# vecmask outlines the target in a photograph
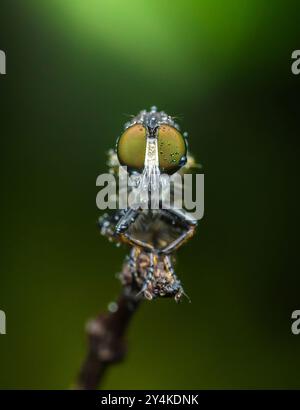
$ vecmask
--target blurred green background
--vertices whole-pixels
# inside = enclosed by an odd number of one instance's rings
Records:
[[[193,241],[180,250],[176,269],[192,302],[177,305],[171,300],[146,301],[135,318],[128,336],[130,348],[127,360],[111,369],[106,378],[104,388],[118,389],[243,388],[300,388],[300,338],[291,334],[291,312],[300,308],[297,239],[299,133],[298,129],[300,77],[291,74],[291,51],[300,48],[299,7],[292,1],[131,0],[15,1],[3,0],[1,4],[0,25],[0,48],[7,53],[7,76],[0,76],[1,106],[1,212],[0,306],[7,314],[7,336],[0,336],[0,388],[70,388],[85,354],[84,324],[119,294],[120,286],[114,275],[120,269],[126,249],[116,248],[98,233],[96,222],[100,213],[95,204],[97,175],[106,170],[106,151],[113,147],[127,116],[154,105],[181,118],[182,128],[190,133],[190,147],[205,172],[205,216]]]

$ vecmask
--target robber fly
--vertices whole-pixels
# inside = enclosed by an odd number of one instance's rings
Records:
[[[125,209],[119,209],[110,214],[104,214],[99,220],[100,232],[112,241],[128,244],[131,248],[130,255],[126,257],[120,277],[124,286],[137,289],[138,293],[151,300],[156,297],[174,297],[176,301],[180,300],[184,292],[180,282],[177,278],[173,268],[175,252],[194,234],[197,223],[184,209],[164,209],[160,206],[161,202],[161,197],[164,193],[162,181],[162,175],[166,174],[170,175],[177,172],[182,175],[197,166],[193,158],[187,151],[187,133],[181,134],[180,129],[174,118],[161,111],[157,111],[156,107],[151,107],[150,111],[143,110],[124,125],[124,131],[117,141],[115,150],[110,150],[108,163],[112,173],[117,174],[120,166],[126,166],[129,174],[135,177],[135,188],[139,189],[141,194],[159,190],[159,206],[155,209],[136,204]]]

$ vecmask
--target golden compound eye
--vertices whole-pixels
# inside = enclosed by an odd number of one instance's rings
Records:
[[[124,132],[119,139],[117,145],[117,153],[119,161],[121,165],[125,165],[130,168],[135,169],[142,169],[144,165],[146,148],[146,130],[144,126],[139,124],[135,124],[124,131]]]
[[[161,170],[164,172],[171,174],[175,172],[183,166],[186,162],[187,146],[184,138],[179,131],[172,127],[168,125],[160,125],[158,132],[158,144],[159,162]]]

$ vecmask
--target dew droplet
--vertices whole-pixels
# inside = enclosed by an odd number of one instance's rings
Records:
[[[182,156],[180,159],[179,164],[181,166],[183,166],[187,161],[187,157],[186,156]]]
[[[113,313],[117,312],[118,308],[118,304],[115,302],[111,302],[108,304],[108,308],[109,312]]]

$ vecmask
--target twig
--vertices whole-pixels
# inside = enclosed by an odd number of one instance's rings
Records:
[[[115,306],[116,310],[112,312],[108,312],[101,314],[95,319],[91,320],[87,325],[88,345],[88,352],[80,372],[77,385],[78,389],[87,390],[96,389],[102,382],[106,371],[110,365],[120,361],[124,358],[127,350],[124,337],[132,317],[136,311],[140,303],[140,299],[136,297],[136,293],[125,287]]]

